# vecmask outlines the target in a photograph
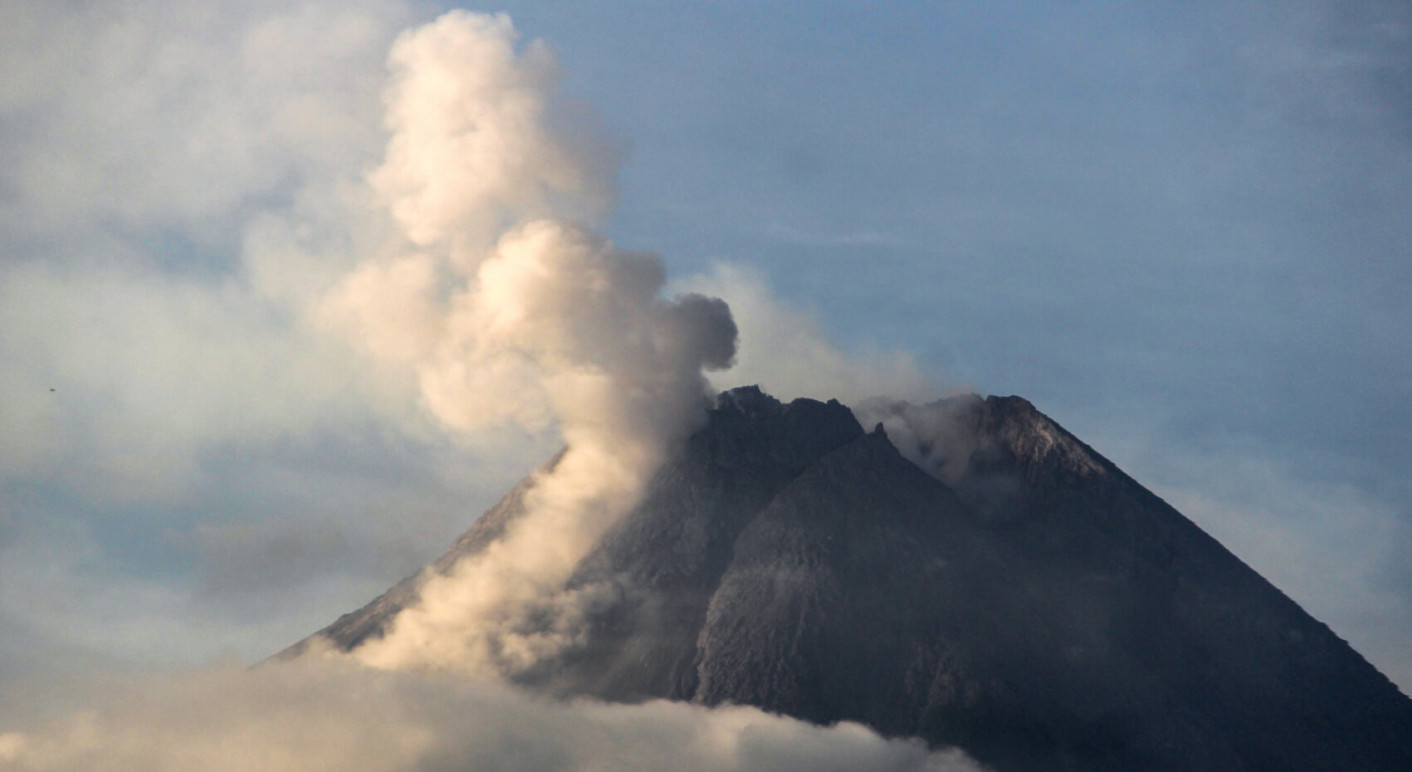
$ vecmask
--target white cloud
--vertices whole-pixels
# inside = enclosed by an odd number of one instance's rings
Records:
[[[823,728],[745,707],[706,708],[680,703],[657,702],[628,706],[585,701],[557,702],[528,696],[500,683],[374,671],[308,659],[246,670],[230,664],[118,686],[105,686],[84,712],[0,736],[0,765],[18,772],[154,772],[199,769],[208,771],[266,769],[372,772],[399,770],[520,770],[526,772],[627,769],[812,771],[857,769],[934,772],[980,769],[957,751],[929,752],[918,741],[886,740],[855,723]]]
[[[7,3],[0,9],[2,150],[0,226],[10,246],[0,266],[0,387],[9,395],[0,407],[0,425],[9,440],[0,451],[0,476],[61,484],[97,500],[163,501],[182,496],[198,480],[201,454],[226,443],[265,443],[335,425],[375,421],[406,425],[414,407],[412,386],[359,363],[339,343],[302,323],[273,277],[308,271],[287,254],[246,255],[245,245],[270,245],[267,222],[301,218],[306,233],[349,219],[345,199],[383,143],[378,87],[388,44],[413,13],[400,2],[176,3],[137,0],[123,3]]]
[[[222,226],[261,198],[287,195],[293,185],[353,166],[381,143],[377,86],[390,36],[411,18],[408,4],[378,0],[338,3],[315,0],[281,3],[127,1],[120,3],[45,3],[21,1],[0,9],[0,29],[6,30],[0,63],[6,73],[0,103],[12,120],[6,147],[8,186],[20,195],[5,224],[12,228],[65,229],[92,218],[134,227],[156,224]]]
[[[236,282],[213,285],[117,265],[87,270],[27,262],[7,269],[0,293],[0,362],[0,383],[10,398],[0,405],[0,421],[8,440],[0,454],[0,473],[58,480],[95,500],[161,500],[188,490],[199,474],[200,451],[223,442],[261,443],[284,437],[304,437],[317,428],[377,417],[401,422],[410,411],[412,397],[395,382],[383,381],[336,343],[290,324],[283,313]]]

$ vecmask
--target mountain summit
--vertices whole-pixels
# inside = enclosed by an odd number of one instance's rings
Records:
[[[742,703],[820,723],[853,719],[892,736],[919,736],[935,746],[956,745],[997,770],[1412,770],[1412,702],[1342,640],[1171,507],[1021,398],[964,396],[927,405],[881,404],[864,407],[871,431],[843,404],[800,399],[786,405],[750,386],[721,394],[706,423],[654,476],[642,501],[580,561],[567,587],[611,586],[614,599],[595,608],[580,643],[514,677],[541,692],[625,701],[663,698],[708,704]],[[521,513],[532,476],[478,520],[435,564],[313,636],[347,652],[383,635],[401,610],[415,604],[426,581],[492,545]]]

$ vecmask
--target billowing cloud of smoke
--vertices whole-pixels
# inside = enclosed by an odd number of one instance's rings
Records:
[[[511,422],[530,429],[558,428],[569,450],[526,498],[527,513],[491,550],[427,584],[419,605],[401,614],[388,635],[356,652],[363,661],[381,666],[516,670],[574,641],[576,622],[589,598],[561,594],[560,587],[577,562],[609,525],[634,504],[647,479],[673,446],[703,421],[709,394],[702,370],[728,367],[735,354],[736,327],[724,302],[695,294],[664,300],[665,269],[655,255],[620,251],[587,226],[611,201],[612,158],[605,143],[557,127],[553,60],[538,43],[516,52],[514,29],[506,18],[454,12],[402,36],[392,48],[393,84],[387,95],[391,137],[384,162],[368,180],[403,235],[402,245],[363,263],[321,301],[319,314],[363,342],[368,353],[415,369],[426,406],[449,427],[470,432]]]
[[[526,219],[548,217],[589,220],[602,216],[611,203],[615,157],[607,143],[570,121],[575,118],[556,96],[557,65],[547,47],[537,40],[518,53],[515,49],[516,33],[508,17],[451,12],[431,24],[404,34],[394,45],[389,59],[395,79],[388,96],[388,124],[392,134],[384,164],[372,174],[371,184],[386,200],[411,241],[420,246],[443,245],[454,262],[473,261],[507,226]]]
[[[308,660],[248,670],[229,665],[112,689],[87,712],[18,732],[0,734],[0,768],[22,772],[157,772],[274,769],[353,772],[518,770],[529,772],[620,769],[729,770],[887,770],[895,772],[967,772],[981,769],[958,751],[930,752],[918,741],[886,740],[855,723],[823,728],[745,707],[709,709],[682,703],[656,702],[631,706],[582,701],[567,703],[541,700],[494,681],[434,679]]]
[[[476,288],[462,298],[447,321],[445,341],[421,372],[430,406],[453,425],[468,428],[509,417],[533,425],[544,417],[526,410],[545,405],[561,423],[569,451],[526,497],[527,514],[490,550],[424,587],[420,605],[399,615],[390,634],[358,651],[363,661],[386,666],[429,665],[475,670],[487,664],[518,669],[572,641],[575,616],[585,598],[558,595],[558,587],[607,526],[629,509],[665,453],[703,418],[706,397],[701,368],[729,365],[736,331],[724,303],[693,294],[668,303],[657,299],[664,278],[655,257],[618,253],[603,241],[581,230],[538,220],[507,235],[494,255],[482,265]]]
[[[385,94],[386,124],[391,133],[381,165],[367,177],[369,216],[390,215],[391,232],[359,246],[371,255],[317,302],[317,315],[326,323],[343,329],[375,356],[416,364],[425,361],[441,341],[455,302],[506,231],[525,222],[548,218],[591,225],[611,207],[616,154],[610,144],[591,133],[591,123],[575,125],[557,90],[556,66],[552,54],[538,40],[517,53],[515,29],[508,18],[452,11],[430,24],[402,33],[388,56],[393,79]]]

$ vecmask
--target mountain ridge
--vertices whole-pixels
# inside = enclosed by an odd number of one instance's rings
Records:
[[[957,745],[996,769],[1408,769],[1412,761],[1412,702],[1344,642],[1174,509],[1022,398],[963,396],[924,405],[875,405],[876,427],[866,432],[853,411],[835,401],[796,400],[786,405],[749,386],[722,394],[703,428],[655,475],[642,500],[579,564],[567,586],[613,586],[618,601],[594,614],[585,644],[515,676],[523,685],[549,693],[628,701],[665,698],[708,704],[743,703],[822,723],[855,719],[889,735],[922,737],[934,745]],[[343,651],[381,633],[427,578],[491,543],[515,518],[533,475],[506,496],[429,568],[316,634]]]

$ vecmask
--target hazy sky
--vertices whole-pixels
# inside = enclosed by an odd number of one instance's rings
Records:
[[[756,301],[825,337],[889,388],[917,397],[917,368],[935,388],[1022,395],[1176,506],[1353,644],[1405,691],[1412,691],[1412,91],[1412,7],[1400,2],[1164,3],[854,2],[544,2],[474,7],[509,13],[524,46],[541,39],[556,55],[565,103],[553,118],[566,136],[583,138],[617,187],[601,193],[605,232],[623,249],[657,251],[676,285],[716,287],[742,311]],[[0,5],[0,693],[0,722],[55,697],[59,674],[151,671],[200,665],[224,654],[255,661],[356,607],[429,559],[558,444],[552,431],[458,432],[436,421],[403,374],[327,334],[303,302],[375,227],[342,213],[384,155],[387,54],[399,31],[434,20],[444,7],[396,0],[21,2]],[[784,397],[832,387],[849,399],[868,389],[832,349],[756,344],[751,372]],[[778,333],[763,310],[741,323],[744,347]],[[817,360],[829,377],[799,378]]]

